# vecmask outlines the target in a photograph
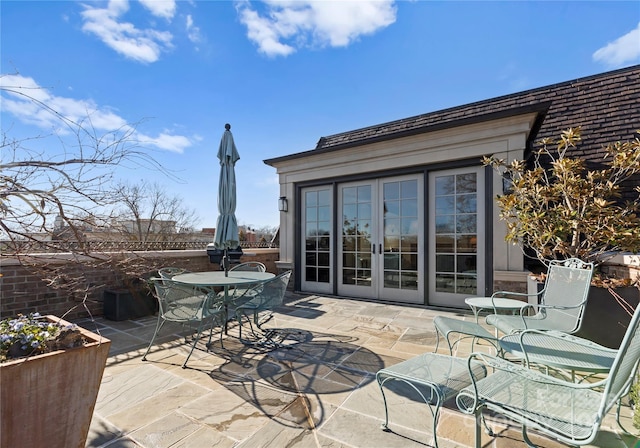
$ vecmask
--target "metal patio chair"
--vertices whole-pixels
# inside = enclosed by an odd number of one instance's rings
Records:
[[[164,267],[159,269],[158,268],[158,273],[161,279],[172,279],[174,276],[190,272],[187,269],[175,267]]]
[[[461,391],[456,398],[458,406],[462,411],[476,416],[475,447],[481,447],[481,422],[482,410],[486,408],[521,424],[523,437],[528,446],[535,447],[527,433],[527,429],[535,429],[561,442],[580,446],[591,444],[596,437],[601,424],[610,409],[617,403],[617,415],[619,424],[620,399],[627,394],[635,376],[640,356],[640,306],[633,316],[606,378],[596,382],[585,382],[577,383],[560,379],[496,357],[478,353],[472,354],[468,359],[472,384]],[[471,368],[478,360],[483,362],[495,372],[483,378],[475,375]]]
[[[213,328],[216,324],[222,327],[225,313],[222,303],[215,300],[215,294],[203,292],[196,287],[176,282],[169,279],[151,278],[159,305],[158,318],[155,332],[142,359],[144,362],[160,330],[165,322],[174,322],[189,326],[194,325],[197,333],[193,339],[193,344],[189,353],[182,366],[186,368],[188,360],[193,352],[204,328],[210,326],[209,345],[211,341]],[[222,329],[220,339],[222,346]],[[186,335],[185,343],[189,342]]]
[[[246,317],[253,335],[258,338],[262,337],[262,342],[264,346],[272,343],[273,332],[263,330],[262,325],[272,317],[272,310],[282,305],[288,284],[292,271],[287,271],[279,275],[256,285],[243,296],[240,301],[235,300],[232,304],[239,327],[239,337],[242,341],[242,333],[243,317]],[[259,315],[264,312],[269,312],[268,316],[262,320],[259,319]],[[256,328],[262,332],[262,336],[256,335]],[[253,320],[247,315],[252,314]]]
[[[587,263],[575,258],[564,260],[551,260],[543,289],[537,295],[540,299],[538,304],[533,305],[525,304],[518,315],[491,314],[486,317],[486,323],[495,327],[504,334],[511,334],[525,329],[554,330],[571,334],[577,332],[581,327],[593,272],[593,263]],[[493,294],[492,298],[505,296],[518,297],[526,297],[532,295],[520,293],[500,291]],[[532,310],[536,313],[530,316],[526,314],[528,310]]]

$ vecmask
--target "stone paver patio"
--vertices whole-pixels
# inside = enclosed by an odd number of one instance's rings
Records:
[[[80,324],[111,339],[112,347],[103,378],[86,447],[134,448],[203,447],[380,447],[399,448],[432,446],[431,414],[425,404],[413,399],[414,394],[400,388],[388,394],[391,433],[380,430],[384,415],[382,396],[375,380],[375,373],[382,368],[435,349],[436,338],[432,320],[439,313],[473,320],[472,314],[437,311],[425,307],[384,304],[358,300],[288,293],[285,304],[264,327],[290,329],[289,347],[268,352],[242,345],[238,340],[236,324],[232,324],[221,348],[218,333],[214,333],[213,345],[208,352],[203,341],[194,352],[186,369],[180,368],[188,351],[179,326],[163,328],[159,344],[153,348],[146,362],[140,361],[157,322],[154,316],[132,321],[109,321],[102,318]],[[442,410],[438,427],[438,441],[441,448],[473,446],[474,423],[472,418],[459,412],[451,399]],[[497,437],[484,436],[483,446],[497,448],[524,447],[519,427],[489,416],[488,420]],[[595,446],[609,448],[640,446],[637,439],[620,431],[612,413],[607,418]],[[534,439],[544,448],[565,446],[543,437]],[[456,356],[463,356],[470,352],[470,341],[458,344]],[[627,404],[623,409],[623,426],[631,429],[630,410]],[[489,346],[480,344],[475,350],[489,350]],[[441,343],[439,353],[447,352],[446,344]]]

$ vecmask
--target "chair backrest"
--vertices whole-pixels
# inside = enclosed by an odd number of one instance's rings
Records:
[[[155,293],[159,306],[159,312],[163,319],[178,322],[188,322],[200,320],[202,316],[201,310],[208,308],[209,304],[209,296],[204,292],[195,287],[189,285],[176,282],[169,279],[156,278],[152,278]]]
[[[273,278],[261,283],[255,287],[255,293],[249,301],[257,311],[270,310],[282,305],[289,281],[292,271],[287,271]]]
[[[584,311],[588,296],[590,284],[593,272],[593,263],[587,263],[575,258],[564,260],[552,260],[548,270],[542,297],[542,303],[547,306],[557,308],[543,308],[541,312],[546,320],[554,329],[568,333],[573,333],[579,330],[583,319]]]
[[[162,279],[171,279],[176,275],[177,275],[189,272],[188,270],[182,268],[172,267],[163,267],[158,270],[158,273]]]
[[[266,272],[266,267],[263,263],[259,262],[244,262],[234,266],[229,269],[229,271],[245,271],[262,272]]]
[[[599,415],[603,416],[607,413],[620,397],[625,395],[634,379],[640,357],[640,306],[638,306],[634,313],[607,378],[607,383],[604,390],[604,396]]]

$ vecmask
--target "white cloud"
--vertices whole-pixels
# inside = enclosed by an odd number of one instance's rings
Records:
[[[592,57],[597,62],[603,63],[609,66],[616,67],[635,62],[640,59],[640,22],[636,28],[612,42],[594,52]]]
[[[186,22],[185,26],[187,33],[188,39],[193,43],[197,43],[202,40],[200,31],[199,27],[195,26],[193,20],[192,16],[190,14],[186,16]]]
[[[173,135],[167,132],[170,131],[162,131],[157,137],[153,137],[138,133],[135,139],[144,145],[150,145],[160,149],[179,153],[183,153],[185,149],[192,145],[192,141],[187,137],[179,135]]]
[[[151,12],[155,16],[163,18],[170,20],[174,17],[176,9],[176,2],[173,0],[139,0],[141,4]]]
[[[165,150],[181,153],[193,144],[192,140],[185,136],[173,134],[165,129],[156,137],[145,135],[134,130],[125,119],[107,107],[101,107],[91,100],[82,100],[54,95],[47,89],[42,87],[32,78],[19,75],[0,75],[0,88],[2,92],[0,105],[2,113],[8,113],[14,116],[23,123],[30,124],[47,131],[54,131],[61,135],[68,134],[68,129],[61,125],[61,116],[70,121],[91,127],[97,131],[106,133],[119,130],[133,132],[131,138],[142,144]]]
[[[148,63],[157,61],[162,51],[166,51],[172,47],[171,41],[173,37],[171,33],[149,29],[137,29],[133,23],[119,21],[121,15],[127,12],[129,8],[128,0],[110,0],[106,8],[95,8],[85,5],[85,9],[81,14],[84,20],[83,31],[96,35],[100,39],[108,46],[126,57],[139,62]]]
[[[347,46],[363,35],[369,35],[396,22],[396,8],[393,0],[361,0],[353,1],[331,0],[316,1],[302,0],[268,0],[263,3],[266,10],[263,16],[247,1],[237,3],[240,20],[247,28],[248,38],[257,44],[260,51],[270,56],[286,56],[305,46],[325,46],[340,47]]]

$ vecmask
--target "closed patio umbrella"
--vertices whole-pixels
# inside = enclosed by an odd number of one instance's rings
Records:
[[[239,239],[237,221],[235,216],[236,202],[236,194],[235,163],[240,158],[236,148],[230,128],[230,124],[225,124],[225,131],[221,140],[217,156],[220,161],[220,173],[218,195],[218,205],[219,215],[217,221],[214,240],[214,247],[224,250],[223,263],[225,275],[228,275],[229,264],[228,253],[228,249],[235,249],[239,244]]]

